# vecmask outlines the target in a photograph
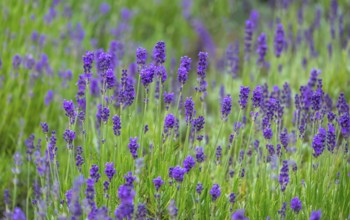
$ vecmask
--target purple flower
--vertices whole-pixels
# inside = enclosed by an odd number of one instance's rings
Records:
[[[119,116],[118,115],[114,115],[112,119],[113,123],[113,129],[114,135],[119,136],[121,133],[121,120]]]
[[[164,92],[164,96],[163,100],[164,98],[164,103],[166,104],[166,108],[168,109],[170,104],[174,101],[174,93],[170,93]]]
[[[156,73],[158,78],[160,78],[162,84],[164,84],[167,78],[167,74],[166,69],[164,66],[159,66],[157,67],[156,68]]]
[[[263,106],[264,98],[263,94],[263,90],[262,90],[261,86],[257,86],[255,89],[254,91],[253,89],[251,100],[252,100],[252,104],[254,108],[261,107]]]
[[[129,149],[131,154],[133,155],[131,156],[135,159],[139,157],[138,156],[137,151],[140,146],[139,145],[137,142],[138,138],[136,137],[134,138],[130,138],[129,141],[130,139],[128,146]]]
[[[154,48],[153,53],[153,59],[156,65],[160,65],[164,63],[166,58],[166,47],[165,42],[161,41],[159,42],[157,42]]]
[[[323,152],[325,147],[326,141],[326,134],[327,134],[325,129],[321,127],[319,130],[319,132],[315,135],[313,139],[312,146],[314,150],[313,156],[316,157],[320,156]]]
[[[156,191],[159,191],[160,187],[164,184],[164,182],[160,176],[156,177],[158,178],[153,179],[153,183],[156,189]]]
[[[141,66],[145,65],[146,64],[148,53],[147,55],[147,50],[143,48],[139,47],[138,49],[137,47],[136,54],[136,63]]]
[[[235,193],[230,193],[229,198],[229,202],[232,204],[234,204],[236,200],[236,196]]]
[[[247,107],[248,100],[249,96],[250,88],[248,87],[241,86],[240,88],[239,103],[241,108],[244,109]]]
[[[346,99],[344,93],[341,93],[338,98],[336,105],[338,112],[339,115],[348,114],[349,114],[349,106],[346,101]]]
[[[87,51],[83,57],[82,56],[83,61],[84,73],[86,74],[90,74],[91,72],[93,61],[94,60],[94,56],[93,52]]]
[[[212,195],[212,201],[216,201],[217,199],[221,194],[221,190],[219,185],[218,184],[214,184],[211,189],[210,192],[211,197]]]
[[[298,197],[296,197],[292,199],[290,203],[290,206],[292,210],[296,213],[299,213],[302,208],[302,204]]]
[[[257,53],[259,56],[258,60],[257,61],[258,64],[263,65],[265,64],[265,57],[268,49],[267,42],[267,38],[265,33],[261,33],[261,34],[258,38],[258,44]]]
[[[101,124],[101,121],[105,123],[107,123],[110,113],[110,111],[108,107],[103,107],[100,103],[97,107],[98,109],[96,115],[97,120],[99,125]]]
[[[92,165],[90,169],[90,177],[94,179],[96,183],[97,183],[100,177],[99,171],[99,167],[96,165]]]
[[[276,57],[280,57],[281,53],[282,53],[284,48],[283,48],[285,43],[284,34],[284,29],[282,24],[280,22],[277,26],[275,34],[274,45],[275,49],[275,53]]]
[[[239,210],[236,210],[233,214],[231,218],[233,220],[249,220],[249,219],[245,217],[244,212],[245,214],[245,210],[243,209]]]
[[[195,111],[194,108],[194,103],[192,99],[192,97],[187,97],[185,102],[184,104],[186,119],[187,124],[189,124],[191,121]]]
[[[280,133],[280,139],[281,143],[286,150],[287,147],[289,142],[289,138],[287,128],[283,128],[285,129]]]
[[[114,167],[114,163],[112,162],[107,162],[105,165],[105,173],[109,180],[111,183],[111,181],[113,177],[116,173],[116,169]]]
[[[74,110],[74,105],[73,101],[69,100],[70,101],[64,100],[63,103],[63,108],[65,111],[65,115],[71,119],[71,123],[73,119],[73,122],[76,115],[75,108]]]
[[[199,182],[196,186],[196,192],[200,195],[202,193],[203,189],[203,185],[200,183]]]
[[[146,66],[141,69],[140,74],[141,81],[144,86],[145,87],[147,88],[149,84],[150,84],[154,81],[153,80],[155,74],[156,66],[155,66],[152,64],[151,63],[148,67]]]
[[[20,55],[17,54],[13,57],[12,62],[13,68],[17,70],[19,67],[22,61],[22,59]]]
[[[108,69],[106,72],[106,85],[107,89],[112,89],[116,84],[116,78],[112,69]]]
[[[206,157],[203,150],[203,147],[196,147],[196,159],[198,163],[200,163],[204,162],[204,161]]]
[[[221,114],[223,119],[226,119],[231,112],[232,104],[232,99],[230,95],[227,95],[223,100],[221,106]]]
[[[99,9],[101,14],[107,14],[110,10],[110,5],[108,3],[104,2],[100,4],[100,8]]]
[[[207,56],[208,58],[208,53],[206,52],[199,52],[198,56],[199,58],[197,70],[197,73],[200,78],[205,78],[206,74],[206,70],[208,65]]]
[[[252,42],[253,30],[253,23],[249,20],[248,19],[245,23],[245,35],[244,39],[245,47],[245,56],[247,60],[251,51]]]
[[[284,220],[286,215],[286,211],[287,203],[285,202],[284,201],[280,210],[278,210],[278,212],[280,215],[282,220]]]
[[[142,220],[146,219],[147,215],[147,209],[145,205],[140,203],[139,205],[138,203],[138,206],[136,216],[136,220]]]
[[[135,196],[135,192],[132,188],[132,187],[125,185],[121,185],[118,190],[118,196],[121,202],[120,204],[115,211],[115,215],[118,220],[127,219],[131,219],[131,217],[134,211],[134,206],[133,201]]]
[[[175,179],[178,182],[182,182],[184,177],[185,172],[186,174],[186,169],[183,168],[179,166],[175,166],[177,167],[173,167],[169,168],[169,175],[170,177]]]
[[[177,78],[180,84],[183,86],[186,82],[188,78],[188,74],[191,68],[191,58],[184,56],[185,57],[181,57],[180,62],[181,62],[178,70],[178,76]]]
[[[128,172],[125,176],[124,174],[125,183],[126,181],[125,185],[127,185],[131,187],[135,186],[133,184],[136,179],[136,177],[132,175],[132,172]]]
[[[98,55],[97,60],[97,66],[98,72],[104,79],[107,70],[111,68],[112,62],[112,56],[108,53],[102,52]]]
[[[334,149],[336,145],[336,139],[335,126],[334,128],[333,124],[329,123],[328,125],[327,138],[327,149],[331,152],[333,153]]]
[[[176,126],[177,122],[177,121],[176,117],[172,114],[168,114],[165,118],[164,123],[164,132],[167,133],[168,133],[169,129],[172,129]]]
[[[196,132],[200,132],[204,127],[205,122],[205,118],[202,116],[198,116],[198,118],[194,118],[192,121],[192,124]]]
[[[322,215],[321,210],[317,210],[319,211],[312,211],[310,216],[309,220],[320,220]]]
[[[127,70],[122,70],[121,85],[121,90],[119,96],[121,104],[122,104],[125,106],[130,106],[133,102],[135,98],[135,91],[132,78],[129,78],[127,74]]]
[[[54,94],[52,90],[48,90],[46,95],[44,99],[44,102],[46,106],[50,104],[53,99]]]
[[[183,162],[183,166],[185,169],[187,173],[194,167],[196,163],[194,158],[193,157],[189,155],[190,156],[187,156]]]
[[[175,200],[172,199],[170,202],[169,207],[168,205],[168,210],[170,217],[174,218],[175,220],[175,218],[178,214],[178,208],[177,210]]]
[[[272,138],[273,134],[272,129],[271,130],[270,126],[267,126],[263,131],[263,135],[265,139],[270,140]]]
[[[96,207],[95,200],[94,202],[95,194],[94,183],[95,183],[94,179],[90,178],[86,180],[86,189],[85,193],[87,201],[91,209],[91,212],[93,212]]]
[[[288,183],[289,183],[289,172],[288,161],[286,160],[284,160],[283,163],[281,170],[280,169],[279,183],[281,186],[281,191],[284,192]]]
[[[22,210],[18,207],[16,207],[13,212],[12,219],[15,220],[25,220],[27,219],[25,215]]]
[[[67,129],[66,129],[63,135],[64,140],[67,142],[69,150],[70,149],[74,148],[73,147],[72,145],[74,138],[75,140],[75,132],[71,130]]]
[[[216,157],[217,161],[220,161],[222,154],[222,150],[221,146],[218,146],[216,149]]]

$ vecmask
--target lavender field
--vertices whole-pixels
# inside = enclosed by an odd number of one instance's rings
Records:
[[[67,0],[0,0],[1,17],[0,48],[0,192],[3,196],[0,200],[0,219],[10,220],[41,219],[80,220],[126,219],[130,220],[163,219],[221,219],[244,220],[276,219],[345,220],[350,218],[350,0],[251,0],[247,1],[229,0],[184,0],[180,1],[162,0],[79,1]]]

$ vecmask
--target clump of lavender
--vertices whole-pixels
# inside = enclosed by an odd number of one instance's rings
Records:
[[[245,215],[245,210],[243,209],[239,209],[241,210],[236,210],[232,215],[231,219],[234,220],[249,220]]]
[[[242,109],[245,109],[247,106],[249,95],[250,89],[249,87],[241,86],[240,89],[239,100],[239,104]]]
[[[280,57],[283,51],[284,47],[285,40],[284,37],[284,29],[282,24],[280,22],[277,26],[275,34],[274,45],[275,49],[275,53],[276,57]]]
[[[154,48],[153,53],[153,59],[156,65],[161,65],[165,62],[166,56],[166,47],[165,42],[161,41],[159,42],[157,42]]]
[[[164,184],[164,182],[160,176],[158,176],[158,177],[153,179],[153,183],[156,189],[156,191],[159,191],[160,187]]]
[[[200,183],[199,182],[196,186],[196,191],[200,196],[203,190],[203,185]]]
[[[83,61],[84,72],[86,77],[89,78],[91,77],[91,71],[94,58],[94,56],[93,52],[87,51],[86,51],[85,55],[82,57]]]
[[[281,187],[281,191],[284,192],[289,182],[289,172],[288,161],[286,160],[284,160],[283,163],[281,170],[280,169],[279,183]]]
[[[105,173],[110,182],[111,182],[112,179],[116,173],[116,169],[114,167],[114,163],[112,162],[107,162],[105,165]]]
[[[73,147],[73,142],[75,138],[75,132],[71,130],[67,129],[66,129],[63,135],[63,137],[67,144],[67,148],[70,149],[74,148]]]
[[[139,47],[138,49],[137,47],[136,54],[136,63],[141,66],[142,66],[146,65],[147,59],[148,53],[147,55],[147,50],[143,48]]]
[[[245,59],[248,61],[251,50],[252,43],[253,29],[253,23],[249,20],[248,19],[245,23],[245,35],[244,39],[245,49]]]
[[[253,90],[251,100],[252,100],[252,104],[254,108],[263,107],[264,101],[263,91],[261,87],[262,86],[258,86]]]
[[[103,107],[103,106],[99,104],[98,107],[97,105],[98,110],[96,114],[96,117],[98,121],[98,125],[102,124],[101,123],[101,121],[105,123],[107,123],[108,120],[110,115],[110,111],[108,107]]]
[[[137,142],[138,138],[136,137],[134,138],[130,138],[130,140],[128,146],[129,149],[131,154],[133,155],[131,156],[135,159],[139,157],[138,156],[137,151],[140,146],[139,145]]]
[[[164,99],[163,97],[164,101],[165,105],[166,105],[166,109],[168,110],[170,105],[171,105],[174,100],[174,93],[170,93],[164,92]]]
[[[231,112],[232,104],[232,99],[230,95],[229,95],[225,97],[222,102],[221,107],[221,111],[222,119],[225,120],[226,120],[228,116]]]
[[[302,208],[302,204],[298,197],[295,197],[291,200],[290,205],[291,209],[296,213],[299,213],[300,212]]]
[[[164,123],[164,133],[167,134],[168,134],[170,130],[175,128],[176,125],[177,127],[177,121],[176,117],[172,114],[168,114],[165,118]]]
[[[336,145],[336,139],[335,126],[334,128],[333,124],[329,123],[328,125],[327,138],[327,149],[331,152],[333,153],[334,151],[334,149]]]
[[[97,183],[100,177],[99,171],[99,167],[96,165],[92,165],[90,169],[90,177],[95,180],[96,184]]]
[[[83,148],[80,146],[79,145],[76,149],[76,165],[80,173],[81,171],[81,167],[84,163],[84,159],[82,155],[83,151]]]
[[[322,215],[321,210],[317,210],[319,211],[313,211],[311,212],[309,220],[320,220]]]
[[[134,203],[135,192],[132,187],[125,185],[121,185],[118,190],[118,197],[120,201],[120,203],[118,207],[116,209],[114,213],[117,219],[131,219],[132,215],[134,211],[134,206],[133,201]]]
[[[182,182],[184,178],[184,174],[186,173],[186,169],[179,166],[175,166],[177,167],[173,167],[169,168],[169,177],[173,178],[174,179],[178,182]]]
[[[178,76],[177,78],[180,84],[181,84],[181,89],[183,86],[186,82],[188,78],[189,71],[191,70],[191,63],[192,61],[190,57],[184,56],[185,57],[181,57],[180,61],[180,65],[178,69]]]
[[[128,172],[125,176],[124,174],[125,183],[126,181],[125,185],[132,187],[134,187],[134,184],[133,184],[136,179],[136,177],[132,175],[132,172]]]
[[[265,33],[262,33],[258,38],[258,46],[257,51],[256,51],[259,56],[257,63],[263,66],[266,64],[265,57],[267,53],[268,48],[267,43],[267,38]]]
[[[217,199],[218,198],[219,198],[221,194],[221,190],[219,185],[218,184],[214,184],[211,189],[210,192],[211,198],[212,196],[212,201],[216,201]]]
[[[113,123],[113,129],[114,135],[119,136],[120,136],[121,132],[121,120],[119,116],[118,115],[114,115],[112,119]]]
[[[119,96],[120,104],[126,106],[124,107],[130,106],[133,102],[135,98],[135,92],[133,80],[127,75],[127,70],[122,70],[121,84],[120,89]]]
[[[312,146],[314,150],[313,156],[316,157],[320,156],[323,152],[325,147],[326,141],[326,130],[324,128],[320,128],[318,134],[315,135],[313,139]]]
[[[197,74],[198,76],[197,80],[199,84],[199,88],[196,90],[199,92],[204,92],[206,91],[207,83],[205,77],[206,79],[206,72],[208,65],[207,56],[208,58],[208,53],[204,52],[199,52],[198,56],[199,58],[197,70]]]
[[[196,163],[194,158],[193,157],[189,155],[189,156],[186,157],[183,162],[183,166],[186,171],[187,174],[193,167],[194,167]]]
[[[192,97],[188,97],[187,99],[186,97],[186,100],[184,104],[186,119],[187,124],[189,124],[191,122],[192,118],[193,117],[195,112],[194,107],[194,103],[192,99]]]
[[[280,210],[278,212],[280,215],[282,220],[284,220],[286,215],[286,213],[287,203],[285,202],[284,201]]]
[[[175,203],[175,200],[172,199],[170,202],[169,206],[168,207],[168,211],[171,218],[172,219],[176,219],[176,218],[178,214],[178,210]]]
[[[196,159],[198,163],[200,163],[204,162],[204,161],[206,157],[204,153],[203,147],[196,147]]]
[[[73,101],[69,100],[70,101],[64,100],[63,103],[63,108],[65,111],[66,116],[69,118],[70,122],[70,124],[74,124],[75,120],[76,114]]]

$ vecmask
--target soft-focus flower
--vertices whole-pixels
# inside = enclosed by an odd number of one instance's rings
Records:
[[[111,181],[113,177],[116,173],[116,169],[114,167],[114,163],[112,162],[107,162],[105,165],[105,173],[109,180],[111,183]]]
[[[221,190],[219,185],[218,184],[214,184],[211,189],[210,192],[211,198],[212,196],[212,201],[216,201],[219,196],[220,198],[221,192]]]
[[[296,197],[292,199],[290,203],[290,206],[292,210],[296,213],[300,213],[299,212],[302,208],[302,204],[298,197]]]
[[[183,162],[183,166],[185,169],[187,173],[194,167],[196,163],[194,158],[193,157],[189,155],[190,156],[187,156]]]
[[[310,216],[309,220],[320,220],[322,215],[321,210],[317,210],[319,211],[312,211]]]
[[[153,59],[156,65],[160,65],[164,63],[166,58],[166,47],[165,42],[161,41],[159,43],[158,41],[154,48],[153,53]]]
[[[121,120],[119,116],[118,115],[114,115],[112,119],[113,123],[113,129],[114,135],[119,136],[121,133]]]
[[[236,210],[233,214],[231,218],[233,220],[249,220],[249,218],[246,218],[244,212],[245,214],[245,210],[243,209],[239,210]]]
[[[232,104],[232,99],[230,95],[229,95],[225,97],[222,102],[221,107],[221,114],[223,119],[226,119],[231,112]]]
[[[136,137],[134,138],[130,138],[130,140],[128,146],[129,149],[131,154],[133,155],[131,156],[135,159],[139,157],[138,156],[137,151],[140,146],[137,142],[138,138]]]
[[[160,176],[156,177],[158,178],[153,179],[153,183],[156,189],[156,191],[159,191],[160,187],[164,184],[164,182]]]

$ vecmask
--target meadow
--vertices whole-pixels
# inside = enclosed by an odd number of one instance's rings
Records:
[[[4,196],[0,201],[0,219],[202,219],[231,219],[235,220],[256,219],[350,219],[350,155],[349,151],[350,129],[350,63],[350,2],[338,0],[314,1],[310,0],[224,1],[189,0],[177,1],[164,0],[140,1],[63,1],[19,0],[15,1],[0,1],[1,14],[0,51],[0,191]]]

